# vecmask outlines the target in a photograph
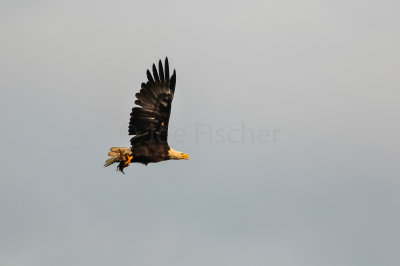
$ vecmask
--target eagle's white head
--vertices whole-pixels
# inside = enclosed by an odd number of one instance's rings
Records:
[[[170,150],[168,152],[169,158],[175,160],[180,160],[182,159],[189,160],[189,155],[179,151],[173,150],[175,149],[170,148]]]

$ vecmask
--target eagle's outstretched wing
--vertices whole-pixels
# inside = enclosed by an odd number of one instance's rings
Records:
[[[165,68],[164,70],[160,59],[159,64],[159,69],[153,64],[152,68],[153,76],[148,69],[146,73],[148,80],[146,83],[142,83],[140,92],[136,94],[137,99],[135,103],[140,106],[132,109],[129,126],[129,135],[137,135],[131,139],[132,146],[141,141],[138,140],[142,139],[157,138],[158,141],[167,143],[168,127],[172,102],[175,90],[176,76],[175,70],[170,78],[169,70],[168,57],[165,60]]]

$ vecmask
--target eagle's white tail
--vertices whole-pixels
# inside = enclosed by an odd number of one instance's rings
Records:
[[[112,147],[111,149],[110,147],[110,152],[107,154],[112,158],[107,159],[104,165],[104,167],[107,167],[116,162],[119,162],[124,161],[124,157],[131,154],[131,150],[130,148],[122,147]]]
[[[114,157],[107,159],[104,165],[104,167],[107,167],[116,162],[118,162],[118,159]]]

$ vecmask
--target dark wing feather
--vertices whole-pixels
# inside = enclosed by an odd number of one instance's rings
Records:
[[[146,140],[150,135],[154,140],[156,137],[159,142],[167,143],[168,127],[172,101],[174,96],[176,77],[175,69],[171,78],[169,75],[169,69],[168,60],[166,57],[164,68],[160,59],[158,66],[159,66],[158,72],[154,63],[152,67],[153,76],[148,69],[146,73],[148,80],[146,83],[142,83],[140,92],[136,94],[137,100],[134,102],[141,107],[133,107],[131,114],[129,128],[129,135],[137,135],[130,140],[132,145],[138,144],[138,140],[146,135]]]

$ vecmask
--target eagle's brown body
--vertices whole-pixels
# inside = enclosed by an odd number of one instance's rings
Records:
[[[132,149],[133,157],[132,162],[136,162],[146,164],[151,163],[155,163],[171,159],[169,156],[169,152],[170,148],[168,144],[149,144],[147,145],[143,145]]]
[[[117,169],[121,171],[132,162],[143,163],[141,164],[155,163],[172,159],[189,159],[188,155],[174,150],[169,146],[167,141],[169,121],[172,101],[174,96],[176,80],[176,74],[175,69],[171,77],[169,74],[169,67],[168,60],[166,57],[164,69],[160,59],[158,72],[155,65],[152,66],[153,76],[148,69],[146,73],[148,80],[146,83],[142,83],[140,92],[136,94],[137,99],[135,103],[140,106],[132,109],[129,127],[129,135],[135,135],[131,140],[131,148],[111,148],[111,152],[108,155],[112,157],[105,162],[106,167],[116,162],[120,162]]]

